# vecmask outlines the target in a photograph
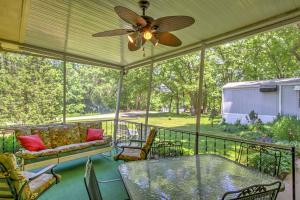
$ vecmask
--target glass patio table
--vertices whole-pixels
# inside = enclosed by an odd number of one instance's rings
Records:
[[[131,200],[158,199],[192,199],[211,200],[221,199],[225,192],[238,190],[256,184],[265,184],[274,182],[279,180],[276,178],[252,169],[245,167],[226,158],[215,155],[198,155],[196,156],[185,156],[177,158],[154,160],[140,161],[124,163],[119,166],[119,171],[129,196]],[[284,184],[280,190],[284,190]]]

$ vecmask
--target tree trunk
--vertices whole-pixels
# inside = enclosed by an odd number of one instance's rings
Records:
[[[136,110],[140,110],[141,108],[141,100],[140,96],[137,96],[136,101],[136,107],[135,105],[136,109]]]
[[[171,96],[169,104],[169,113],[173,112],[172,111],[172,104],[173,98]]]
[[[190,112],[192,116],[195,116],[197,108],[197,101],[196,94],[194,93],[190,93],[189,97],[190,95]]]
[[[179,99],[179,94],[177,90],[176,97],[176,114],[179,115],[179,102],[180,104]]]
[[[207,87],[208,86],[204,85],[203,98],[203,105],[202,112],[207,112],[207,99],[208,101],[207,92]]]

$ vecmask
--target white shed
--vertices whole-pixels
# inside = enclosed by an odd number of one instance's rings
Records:
[[[222,115],[227,123],[233,123],[240,119],[242,123],[247,123],[246,117],[253,109],[258,115],[258,116],[264,123],[272,121],[278,114],[285,115],[290,115],[300,117],[300,78],[290,78],[286,79],[281,79],[258,81],[236,82],[229,83],[223,86],[222,99]]]

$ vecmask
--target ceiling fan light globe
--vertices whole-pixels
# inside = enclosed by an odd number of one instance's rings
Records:
[[[146,40],[150,40],[152,37],[152,33],[149,31],[145,31],[143,35],[143,36]]]
[[[129,35],[127,36],[129,41],[132,43],[134,43],[134,40],[131,35]]]

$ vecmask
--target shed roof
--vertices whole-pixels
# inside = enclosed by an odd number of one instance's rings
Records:
[[[300,84],[300,78],[296,77],[296,78],[276,79],[270,80],[252,81],[238,82],[234,82],[228,83],[223,86],[223,89],[234,88],[247,88],[251,87],[251,88],[255,87],[259,87],[263,85],[265,86],[270,85],[278,85],[291,84],[295,83],[296,84]]]
[[[150,47],[146,45],[146,58],[141,51],[131,52],[127,49],[127,36],[119,36],[104,38],[94,38],[90,36],[94,33],[112,29],[129,27],[129,26],[116,15],[113,8],[118,5],[130,8],[137,13],[141,13],[137,0],[56,0],[0,0],[0,42],[3,49],[18,52],[33,53],[71,61],[119,68],[123,67],[130,68],[148,64],[153,61],[158,61],[200,49],[203,44],[210,46],[264,31],[300,20],[300,0],[228,0],[224,1],[216,0],[190,0],[184,1],[170,0],[158,1],[150,0],[151,5],[146,14],[155,18],[171,15],[187,15],[195,18],[195,24],[185,29],[173,32],[184,42],[181,47],[174,48],[158,45],[152,52]]]

